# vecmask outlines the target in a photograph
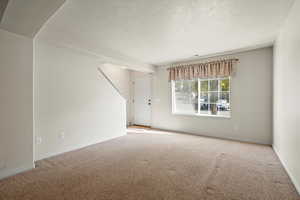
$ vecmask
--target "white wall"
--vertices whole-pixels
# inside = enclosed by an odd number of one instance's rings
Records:
[[[132,115],[131,111],[132,101],[131,72],[131,71],[126,69],[122,69],[121,66],[119,66],[111,64],[104,64],[100,66],[102,70],[105,74],[112,82],[115,86],[119,90],[121,94],[126,100],[126,106],[127,120],[127,124],[130,124],[132,121],[131,117]]]
[[[33,40],[15,34],[0,30],[0,88],[1,86],[0,95],[0,178],[8,176],[21,171],[29,169],[34,167],[33,158],[33,77]]]
[[[37,145],[35,154],[37,160],[47,157],[82,147],[126,134],[126,116],[125,101],[101,74],[100,75],[97,69],[101,63],[101,61],[92,56],[81,53],[74,50],[55,46],[40,41],[36,41],[36,46],[35,91],[36,129],[36,138],[42,138],[42,143]],[[61,132],[65,133],[64,140],[61,135]]]
[[[238,58],[239,62],[237,68],[237,74],[232,79],[232,86],[231,103],[232,113],[231,119],[207,117],[188,116],[178,115],[172,115],[171,110],[171,85],[168,81],[168,72],[165,67],[158,67],[157,72],[153,77],[153,88],[152,127],[191,133],[202,135],[246,141],[267,144],[271,144],[272,140],[272,68],[273,62],[272,47],[244,52],[227,56]]]
[[[300,146],[299,148],[300,140],[300,108],[299,104],[300,100],[300,77],[299,79],[300,71],[300,1],[296,0],[294,5],[286,22],[282,29],[279,37],[276,42],[274,57],[274,126],[274,142],[273,146],[291,177],[299,192],[300,192]]]

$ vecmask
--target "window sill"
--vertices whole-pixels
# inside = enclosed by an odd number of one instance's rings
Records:
[[[225,116],[217,115],[201,114],[184,113],[181,112],[172,112],[173,115],[178,115],[189,116],[200,117],[204,117],[219,118],[229,119],[232,117],[230,116]]]

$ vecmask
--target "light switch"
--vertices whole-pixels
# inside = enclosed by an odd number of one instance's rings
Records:
[[[65,132],[62,131],[61,133],[60,131],[59,138],[63,140],[65,137]]]
[[[38,145],[42,143],[42,138],[38,136],[37,138],[36,136],[36,144],[38,144]]]

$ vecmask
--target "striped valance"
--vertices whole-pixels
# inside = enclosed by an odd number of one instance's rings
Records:
[[[222,60],[214,61],[202,63],[192,64],[183,64],[174,66],[174,64],[172,67],[168,68],[169,72],[169,81],[174,80],[189,80],[199,78],[206,78],[223,77],[232,76],[234,72],[234,64],[239,60],[237,59],[224,59]]]

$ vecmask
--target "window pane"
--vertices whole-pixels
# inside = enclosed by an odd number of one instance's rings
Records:
[[[230,87],[230,84],[229,79],[223,79],[225,80],[220,80],[221,91],[229,91]]]
[[[202,104],[201,102],[200,107],[200,114],[208,114],[208,104],[204,103]]]
[[[218,103],[218,115],[226,116],[230,116],[230,107],[229,94],[230,96],[229,92],[223,92],[221,93],[220,94],[220,99]]]
[[[208,80],[201,80],[201,92],[207,92],[208,90]]]
[[[209,91],[218,91],[218,80],[210,80],[210,86]]]
[[[218,103],[218,99],[219,101],[218,96],[218,92],[209,92],[209,103]]]
[[[200,96],[200,103],[208,103],[208,93],[206,92],[202,92]]]
[[[175,100],[176,112],[191,113],[197,113],[198,111],[198,81],[196,80],[186,80],[182,81],[176,81],[175,84]]]
[[[200,88],[198,88],[198,81],[194,80],[176,81],[174,85],[175,86],[174,91],[173,98],[174,104],[174,111],[179,113],[198,114],[198,99],[200,104],[199,106],[200,114],[207,115],[212,115],[230,117],[231,113],[230,102],[230,79],[217,78],[208,80],[206,79],[200,79]],[[198,97],[198,89],[200,89],[199,100]]]
[[[229,94],[230,96],[229,92],[222,92],[221,91],[220,96],[219,102],[222,103],[222,102],[225,103],[229,103]]]

